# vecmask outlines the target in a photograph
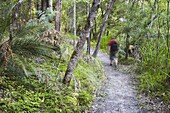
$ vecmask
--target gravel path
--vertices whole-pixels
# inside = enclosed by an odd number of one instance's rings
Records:
[[[99,53],[98,55],[98,59],[102,62],[104,66],[105,74],[106,79],[104,87],[102,90],[100,90],[95,103],[93,104],[91,113],[146,113],[146,110],[145,112],[139,109],[137,100],[136,99],[135,87],[133,86],[132,81],[129,74],[124,74],[120,72],[115,70],[114,68],[109,65],[109,56],[105,53]]]

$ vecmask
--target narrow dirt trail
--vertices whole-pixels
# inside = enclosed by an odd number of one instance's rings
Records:
[[[114,70],[114,68],[109,65],[109,56],[105,53],[98,53],[98,59],[102,62],[104,66],[105,74],[106,79],[104,87],[99,93],[103,93],[106,95],[102,97],[101,94],[97,96],[96,102],[93,104],[92,108],[93,110],[89,113],[146,113],[146,110],[145,112],[139,109],[138,103],[136,99],[136,95],[135,88],[132,84],[132,79],[131,79],[129,74],[124,74],[118,71]]]

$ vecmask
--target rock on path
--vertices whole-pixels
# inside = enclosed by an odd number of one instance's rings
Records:
[[[109,65],[109,56],[105,53],[98,53],[98,59],[103,63],[105,72],[106,82],[102,92],[104,92],[106,95],[102,97],[101,96],[97,96],[96,102],[93,104],[92,108],[93,110],[89,113],[145,113],[143,111],[139,109],[137,100],[136,99],[135,87],[133,85],[132,87],[130,75],[121,73],[121,72],[114,70],[114,68]]]

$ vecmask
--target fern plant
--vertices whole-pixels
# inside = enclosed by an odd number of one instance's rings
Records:
[[[22,26],[22,30],[17,30],[14,32],[14,36],[12,41],[11,44],[12,56],[10,60],[9,58],[8,64],[4,69],[1,73],[6,73],[12,72],[12,74],[17,73],[27,74],[24,71],[26,66],[24,65],[27,65],[24,60],[35,57],[36,56],[44,56],[48,58],[50,58],[53,56],[52,53],[54,51],[56,51],[58,53],[60,52],[60,48],[47,44],[41,41],[43,40],[36,37],[38,33],[40,33],[43,31],[48,30],[48,26],[47,28],[46,25],[42,24],[32,24],[32,25],[28,22],[29,23],[24,26]]]

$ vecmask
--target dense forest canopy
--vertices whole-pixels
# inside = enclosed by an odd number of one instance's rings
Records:
[[[102,78],[103,74],[100,63],[95,58],[100,50],[107,52],[107,43],[114,35],[120,44],[119,56],[120,62],[130,63],[133,58],[132,64],[135,68],[136,73],[141,75],[137,78],[139,81],[139,89],[141,92],[145,92],[155,97],[159,97],[166,103],[168,103],[170,99],[170,42],[169,37],[170,4],[170,0],[0,0],[0,79],[0,94],[1,106],[0,111],[4,112],[8,112],[16,110],[16,112],[28,111],[33,112],[41,111],[70,112],[76,112],[86,110],[90,105],[90,103],[93,99],[91,93],[96,91],[96,86]],[[128,52],[129,45],[133,45],[135,48],[131,56]],[[96,67],[92,72],[89,67],[91,66]],[[91,48],[95,49],[95,53],[91,53]],[[44,99],[48,100],[45,102],[40,101]],[[73,106],[69,106],[69,103],[73,103]],[[68,109],[64,111],[64,107],[68,107]],[[80,71],[85,68],[85,72]],[[53,99],[53,101],[48,99],[48,97]],[[30,105],[33,100],[34,104]],[[25,99],[28,103],[24,103]],[[54,106],[57,102],[58,106]],[[20,104],[24,104],[22,108]],[[29,94],[33,97],[28,97]],[[59,97],[61,93],[63,96]]]

